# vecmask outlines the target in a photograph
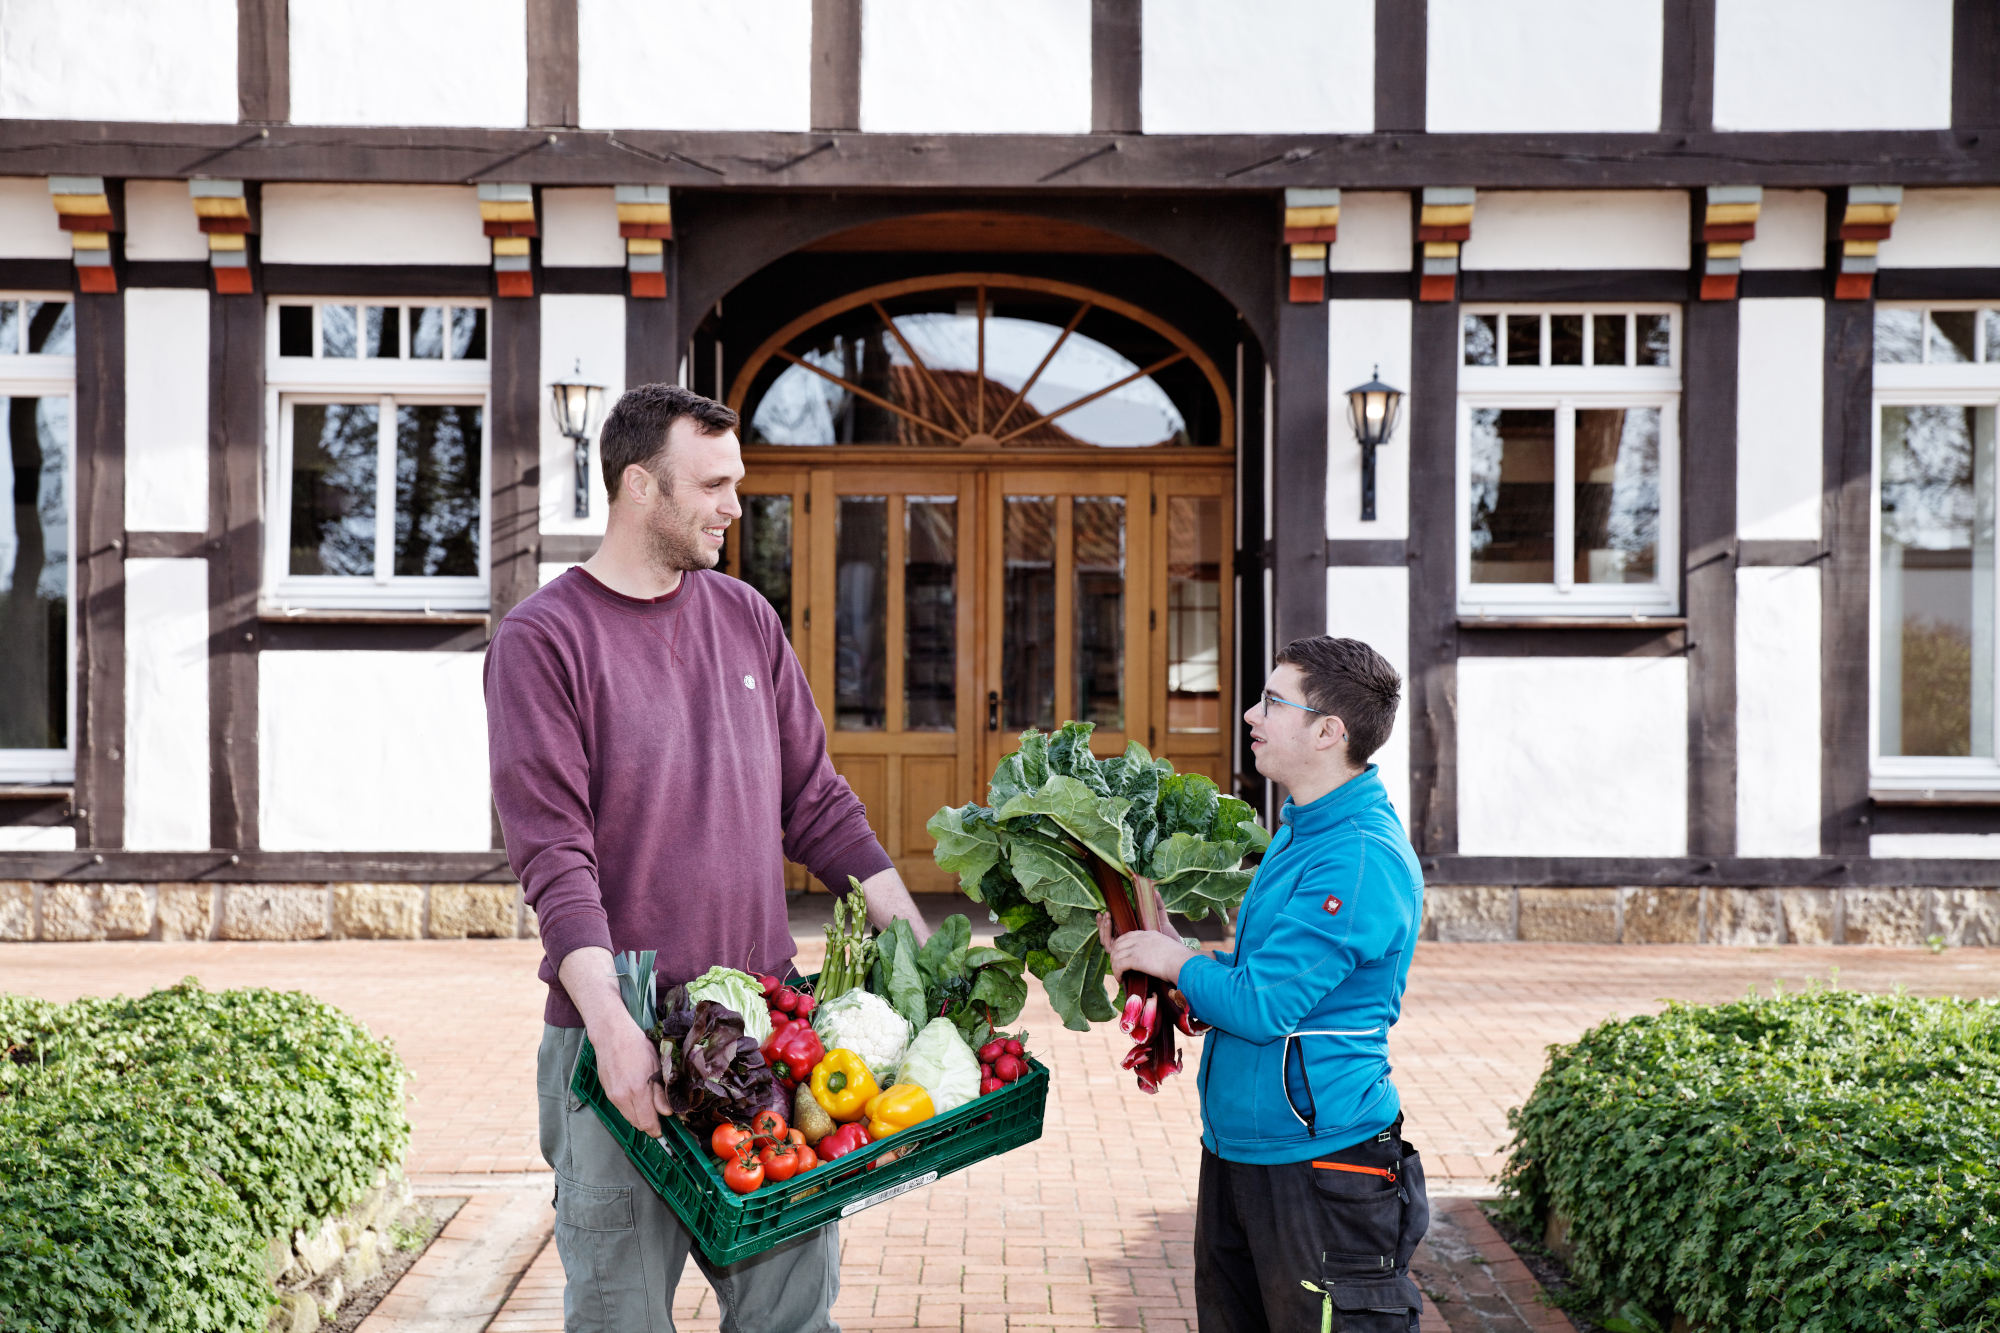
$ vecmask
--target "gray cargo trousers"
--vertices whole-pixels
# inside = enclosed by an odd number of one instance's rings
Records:
[[[570,1093],[570,1084],[585,1032],[545,1025],[537,1071],[541,1149],[556,1176],[556,1241],[565,1272],[565,1333],[673,1333],[672,1303],[686,1261],[691,1255],[719,1297],[722,1333],[840,1333],[829,1312],[838,1292],[839,1247],[836,1224],[726,1267],[713,1265],[701,1254],[673,1212],[630,1163],[593,1111]]]

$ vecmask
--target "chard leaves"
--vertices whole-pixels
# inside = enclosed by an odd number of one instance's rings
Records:
[[[1001,859],[1002,853],[999,828],[993,811],[974,805],[940,809],[927,823],[927,831],[936,842],[935,859],[940,868],[959,875],[962,890],[975,901],[983,901],[979,886],[986,873]]]

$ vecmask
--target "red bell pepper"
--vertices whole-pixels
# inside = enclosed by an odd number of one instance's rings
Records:
[[[871,1140],[862,1122],[857,1121],[842,1126],[822,1139],[814,1150],[822,1160],[834,1160],[868,1144]]]
[[[809,1080],[814,1068],[826,1056],[823,1044],[809,1024],[795,1023],[774,1034],[764,1049],[767,1061],[782,1075],[788,1075],[795,1082]]]

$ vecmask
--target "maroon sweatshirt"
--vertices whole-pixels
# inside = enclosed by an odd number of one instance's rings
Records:
[[[862,805],[830,764],[822,723],[801,668],[772,607],[751,586],[714,571],[688,572],[674,593],[651,601],[620,596],[578,567],[539,590],[505,617],[488,648],[484,669],[493,791],[511,864],[536,915],[545,953],[539,976],[550,988],[544,1019],[557,1027],[582,1027],[581,1017],[557,979],[560,962],[577,947],[654,951],[663,986],[690,980],[715,965],[782,974],[793,953],[782,881],[786,856],[844,892],[850,875],[863,881],[892,864],[868,826]]]

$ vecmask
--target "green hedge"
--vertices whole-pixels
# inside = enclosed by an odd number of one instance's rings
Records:
[[[1723,1330],[2000,1329],[2000,1003],[1817,991],[1717,1006],[1673,1005],[1660,1016],[1611,1021],[1558,1048],[1527,1103],[1509,1116],[1517,1135],[1501,1211],[1516,1225],[1539,1236],[1551,1207],[1569,1220],[1576,1286],[1589,1303],[1638,1327],[1682,1313],[1696,1329]]]
[[[305,995],[257,990],[205,992],[193,978],[142,998],[84,999],[64,1006],[15,995],[0,1000],[0,1197],[0,1329],[71,1333],[87,1330],[261,1330],[273,1302],[267,1241],[342,1210],[372,1186],[378,1169],[401,1159],[410,1132],[403,1111],[405,1070],[390,1048],[340,1012]]]

